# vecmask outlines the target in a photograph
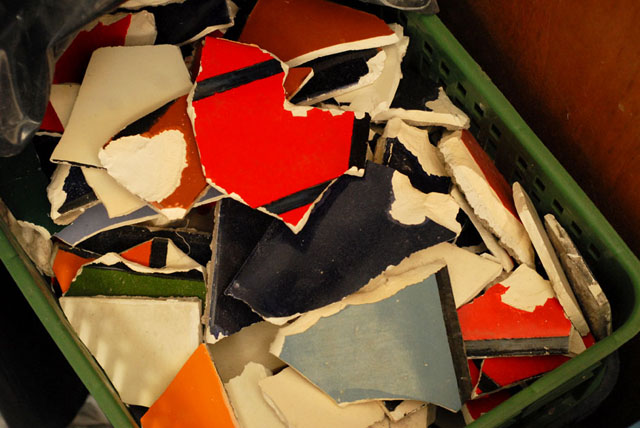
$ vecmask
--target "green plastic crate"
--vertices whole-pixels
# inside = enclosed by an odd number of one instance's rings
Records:
[[[513,107],[438,18],[412,14],[400,16],[412,40],[408,59],[425,76],[439,82],[453,101],[470,115],[472,132],[510,182],[519,181],[527,191],[541,214],[552,213],[567,230],[584,256],[611,302],[614,321],[614,333],[537,381],[476,421],[474,427],[522,426],[527,425],[546,426],[555,420],[560,421],[578,405],[589,399],[591,393],[600,386],[612,363],[604,360],[640,331],[640,262],[577,184],[527,125]]]
[[[475,422],[473,426],[542,425],[556,421],[589,398],[594,390],[598,389],[607,373],[609,356],[640,331],[640,263],[589,199],[526,124],[510,104],[437,17],[426,17],[416,14],[400,15],[400,22],[407,25],[407,30],[412,39],[408,60],[425,76],[440,82],[454,101],[465,108],[472,121],[472,131],[508,179],[521,181],[541,213],[552,212],[567,229],[588,261],[610,300],[614,311],[614,331],[612,335],[542,378]],[[0,257],[47,330],[111,422],[116,427],[137,427],[135,422],[104,373],[69,325],[47,283],[19,246],[6,225],[0,221]]]

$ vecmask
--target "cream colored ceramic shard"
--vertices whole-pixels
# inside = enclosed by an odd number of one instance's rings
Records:
[[[92,188],[97,197],[104,206],[110,218],[114,218],[127,215],[147,205],[145,201],[134,195],[122,186],[104,169],[83,167],[82,170],[88,185]]]
[[[330,398],[290,367],[286,368],[278,374],[259,381],[260,387],[267,401],[286,424],[300,428],[366,428],[385,417],[384,413],[377,402],[358,403],[345,406],[339,406]]]
[[[449,173],[462,192],[476,215],[490,231],[496,235],[503,246],[518,262],[534,267],[534,254],[530,239],[519,218],[513,203],[513,196],[510,186],[469,131],[457,131],[442,138],[438,146],[444,158]]]
[[[388,417],[378,422],[370,427],[368,428],[426,428],[435,421],[436,406],[429,405],[426,407],[424,406],[412,413],[396,421]]]
[[[450,195],[434,192],[428,193],[424,193],[414,188],[411,183],[408,177],[395,171],[391,179],[394,198],[389,215],[395,220],[405,225],[420,225],[429,219],[457,234],[461,232],[461,226],[456,219],[460,208]]]
[[[375,122],[386,121],[394,117],[402,119],[407,123],[416,126],[439,126],[451,130],[465,129],[469,128],[470,121],[467,115],[452,103],[442,88],[440,88],[438,98],[425,104],[424,109],[417,110],[398,108],[391,108],[376,115],[373,119]]]
[[[178,47],[167,45],[156,46],[134,46],[101,48],[95,51],[89,63],[65,132],[51,157],[52,162],[71,163],[98,167],[102,166],[98,156],[98,151],[107,141],[128,124],[174,99],[187,93],[193,86]]]
[[[249,362],[245,367],[242,374],[229,380],[225,385],[226,390],[237,418],[242,428],[285,428],[286,426],[277,415],[272,407],[267,404],[260,388],[259,382],[267,377],[272,376],[272,372],[260,364],[253,362]]]
[[[55,84],[51,85],[50,102],[63,127],[66,128],[81,85],[73,83],[69,83],[67,84]]]
[[[227,382],[231,379],[242,374],[245,366],[250,362],[258,363],[270,370],[276,370],[283,367],[284,363],[273,355],[269,353],[269,348],[277,333],[278,327],[267,322],[260,322],[244,328],[238,332],[220,340],[213,344],[208,345],[211,354],[223,382]]]
[[[587,335],[590,331],[576,298],[558,258],[533,204],[520,184],[516,182],[513,185],[513,193],[515,205],[523,225],[528,233],[545,270],[546,271],[554,291],[566,314],[581,335]]]
[[[196,299],[163,299],[96,297],[61,297],[60,304],[67,318],[82,341],[99,363],[125,403],[150,407],[162,393],[199,344],[201,340],[200,315],[200,302]]]

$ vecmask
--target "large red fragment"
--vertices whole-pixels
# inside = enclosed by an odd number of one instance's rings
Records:
[[[283,220],[296,232],[302,228],[313,204],[332,180],[347,172],[359,174],[364,166],[368,120],[357,120],[350,111],[340,114],[315,108],[310,109],[295,107],[286,102],[283,84],[285,77],[284,65],[270,54],[255,46],[208,37],[202,51],[201,67],[193,94],[191,115],[202,162],[207,180],[216,187],[253,208],[259,208]]]

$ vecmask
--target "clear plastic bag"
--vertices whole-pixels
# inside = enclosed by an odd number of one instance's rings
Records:
[[[105,13],[115,8],[123,0],[0,0],[0,156],[11,156],[20,152],[38,130],[46,109],[55,59],[59,57],[78,31],[88,23]]]

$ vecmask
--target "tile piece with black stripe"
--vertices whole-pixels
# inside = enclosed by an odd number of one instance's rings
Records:
[[[227,290],[227,294],[244,301],[256,312],[264,317],[287,317],[321,307],[339,300],[356,291],[391,265],[395,265],[410,254],[441,242],[453,240],[455,233],[428,219],[418,225],[407,225],[393,219],[390,213],[391,205],[397,197],[392,186],[393,169],[368,162],[364,178],[343,175],[330,187],[314,209],[305,228],[297,236],[279,222],[273,222]]]
[[[297,107],[285,102],[283,83],[285,77],[284,66],[277,58],[255,46],[207,37],[202,50],[200,70],[192,96],[192,119],[202,162],[208,181],[254,209],[258,208],[280,219],[296,232],[303,228],[313,206],[332,181],[344,174],[361,175],[365,164],[369,117],[357,119],[351,111],[340,114],[315,108]]]

